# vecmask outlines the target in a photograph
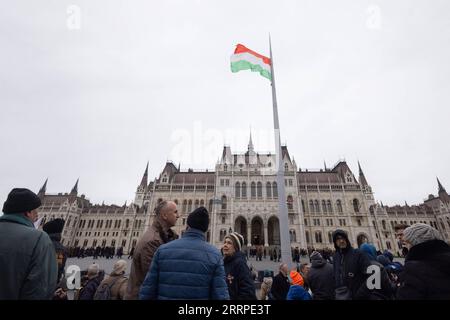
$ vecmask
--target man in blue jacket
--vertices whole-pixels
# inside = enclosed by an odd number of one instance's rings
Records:
[[[205,241],[205,233],[208,229],[209,223],[209,214],[205,207],[199,207],[188,216],[187,222],[188,228],[181,238],[160,246],[156,252],[149,270],[141,287],[139,296],[141,300],[152,300],[181,299],[222,300],[229,299],[229,295],[224,272],[223,260],[219,250]]]

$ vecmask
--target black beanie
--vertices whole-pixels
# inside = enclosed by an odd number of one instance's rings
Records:
[[[190,213],[187,219],[187,224],[189,227],[197,229],[202,231],[205,232],[208,230],[209,222],[209,214],[206,208],[204,207],[200,207],[196,209],[191,213]]]
[[[48,234],[57,234],[62,233],[64,227],[65,221],[62,219],[58,218],[44,224],[43,228],[42,229]]]
[[[7,199],[3,206],[3,212],[6,214],[10,214],[23,213],[31,211],[41,206],[41,201],[39,197],[33,192],[28,189],[22,188],[14,188],[8,195]]]

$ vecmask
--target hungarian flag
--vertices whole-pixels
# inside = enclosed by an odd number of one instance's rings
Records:
[[[251,50],[241,44],[237,44],[236,48],[233,55],[231,57],[231,71],[234,73],[243,70],[249,69],[254,72],[258,72],[264,77],[271,80],[271,62],[270,58],[266,57]]]

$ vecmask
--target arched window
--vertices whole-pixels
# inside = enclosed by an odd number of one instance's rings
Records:
[[[303,199],[301,200],[302,208],[303,212],[306,212],[305,203]]]
[[[122,227],[121,226],[121,220],[119,220],[118,223],[118,228]]]
[[[189,200],[188,203],[188,207],[187,210],[188,208],[188,212],[189,214],[192,210],[192,200]]]
[[[221,199],[221,208],[222,210],[226,210],[227,208],[227,198],[224,194]]]
[[[329,200],[328,199],[327,204],[328,212],[331,213],[333,212],[332,205],[331,206],[331,201]]]
[[[322,235],[320,231],[316,231],[315,234],[315,239],[316,243],[322,243]]]
[[[317,201],[316,199],[314,203],[315,205],[315,211],[318,213],[320,213],[320,208],[318,199]]]
[[[328,239],[330,244],[333,243],[332,238],[332,233],[334,232],[330,231],[328,233]]]
[[[272,187],[273,192],[272,193],[274,198],[277,198],[278,197],[277,184],[276,182],[273,182]]]
[[[292,229],[289,231],[290,235],[290,240],[291,244],[292,242],[296,242],[297,241],[296,238],[296,233],[294,229]]]
[[[389,241],[386,241],[386,245],[389,250],[391,250],[392,249],[391,244]]]
[[[238,182],[236,182],[235,187],[235,196],[236,198],[240,198],[241,191],[240,190],[240,183]]]
[[[309,203],[309,208],[311,213],[314,213],[314,204],[313,200],[310,200]]]
[[[327,213],[326,201],[324,200],[322,200],[322,211],[325,213]]]
[[[176,199],[175,198],[174,202],[178,207],[178,200]]]
[[[242,197],[245,198],[247,197],[247,189],[246,184],[244,181],[242,184]]]
[[[224,164],[224,171],[227,172],[227,164]]]
[[[385,231],[386,227],[386,221],[384,220],[382,220],[382,227]]]
[[[200,206],[204,207],[204,200],[202,200],[204,199],[200,200]]]
[[[125,228],[128,229],[129,227],[129,219],[126,219],[125,224]]]
[[[186,211],[187,209],[187,200],[183,200],[182,208],[182,212],[184,213],[188,212]]]
[[[305,231],[305,236],[307,244],[308,243],[310,243],[309,231]]]
[[[267,182],[266,186],[266,190],[267,198],[271,198],[272,196],[272,187],[270,182]]]
[[[219,241],[221,241],[221,243],[224,239],[226,235],[226,231],[227,232],[225,229],[221,229],[220,232],[220,236]]]
[[[199,199],[195,200],[194,210],[195,209],[199,207],[199,200],[197,200]]]
[[[262,184],[263,183],[259,182],[257,184],[257,196],[258,198],[262,198]]]
[[[341,200],[337,200],[336,203],[337,209],[339,213],[342,213],[343,211],[342,206],[342,204]]]
[[[257,183],[253,182],[251,184],[251,198],[256,198],[256,184]]]
[[[212,212],[213,204],[213,199],[210,199],[209,202],[208,211],[211,212]]]
[[[285,163],[284,167],[286,172],[287,171],[288,171],[289,168],[287,163]]]
[[[289,210],[293,210],[293,198],[290,194],[287,198],[287,206]]]
[[[355,213],[359,213],[359,201],[356,199],[353,200],[353,205],[354,211]]]

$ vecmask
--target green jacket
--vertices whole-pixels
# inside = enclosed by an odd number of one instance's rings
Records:
[[[0,217],[0,300],[43,300],[52,298],[56,287],[57,277],[57,265],[55,251],[54,247],[49,237],[45,232],[35,229],[33,223],[24,216],[20,214],[7,214]]]

